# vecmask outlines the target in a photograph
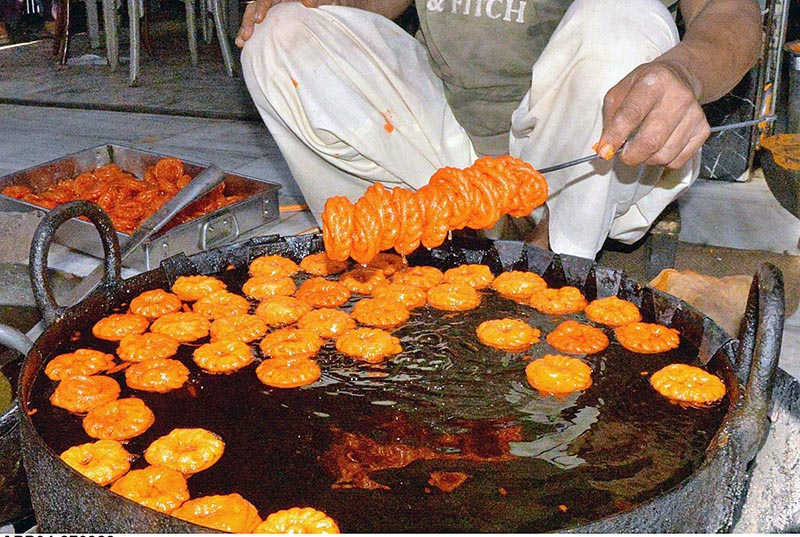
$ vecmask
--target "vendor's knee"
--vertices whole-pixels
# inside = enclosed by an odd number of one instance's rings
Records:
[[[589,25],[588,27],[601,27],[612,23],[618,31],[613,33],[620,33],[628,23],[637,22],[648,22],[654,18],[674,20],[673,16],[660,0],[616,0],[612,2],[598,2],[594,0],[575,0],[570,6],[566,14],[576,22]]]
[[[592,51],[607,63],[613,63],[621,52],[644,55],[643,62],[669,49],[677,43],[678,35],[673,16],[660,0],[616,0],[612,2],[599,2],[592,0],[575,0],[565,16],[570,35],[578,36],[583,42],[585,51]]]
[[[308,31],[308,27],[305,21],[306,17],[313,14],[307,13],[313,9],[304,7],[300,2],[286,2],[277,4],[270,8],[264,20],[260,23],[255,25],[252,36],[246,41],[242,51],[242,62],[254,60],[265,55],[274,55],[285,50],[288,43],[303,42],[302,33]]]

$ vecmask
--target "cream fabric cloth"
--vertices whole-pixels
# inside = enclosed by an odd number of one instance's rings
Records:
[[[432,73],[424,46],[391,21],[363,10],[334,6],[306,8],[296,1],[274,5],[242,50],[243,75],[254,102],[318,221],[328,196],[345,195],[355,201],[373,181],[419,189],[442,166],[467,167],[478,157],[467,134],[455,119],[445,98],[441,81]],[[539,168],[591,154],[602,127],[602,98],[606,91],[633,68],[677,44],[678,35],[671,13],[657,0],[577,0],[570,8],[532,70],[532,86],[513,116],[508,151]],[[699,172],[699,155],[682,170],[663,174],[659,168],[641,166],[633,169],[614,162],[597,161],[548,174],[551,248],[558,253],[594,258],[607,236],[627,242],[639,240],[665,206],[686,189]]]

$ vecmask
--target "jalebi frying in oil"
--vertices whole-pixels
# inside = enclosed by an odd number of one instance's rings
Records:
[[[193,302],[216,291],[227,289],[227,285],[221,280],[215,277],[206,275],[185,275],[178,277],[171,287],[171,291],[175,294],[182,300],[188,302]]]
[[[88,376],[107,371],[116,366],[113,355],[98,350],[86,348],[81,348],[72,352],[59,354],[49,361],[45,367],[45,375],[52,380],[56,381],[81,376]]]
[[[337,281],[328,280],[323,277],[313,277],[303,282],[296,291],[295,297],[306,302],[315,307],[338,307],[343,305],[351,298],[351,292],[341,283]]]
[[[477,308],[481,302],[480,294],[470,285],[463,283],[442,283],[427,290],[427,300],[429,305],[437,309],[447,311],[465,311]]]
[[[110,377],[102,375],[93,375],[85,377],[78,376],[64,379],[57,386],[50,398],[50,404],[76,414],[83,414],[98,406],[117,399],[120,393],[120,387],[116,380]]]
[[[271,358],[309,358],[315,355],[322,346],[324,342],[321,337],[312,331],[298,328],[280,328],[264,336],[258,346],[264,354]]]
[[[346,311],[331,308],[319,308],[308,312],[297,321],[298,328],[313,331],[321,337],[325,339],[334,339],[347,332],[356,328],[356,323]]]
[[[407,267],[407,263],[403,257],[397,254],[386,252],[379,252],[367,265],[368,268],[381,270],[387,277],[390,277],[397,272]]]
[[[291,258],[273,254],[268,255],[263,255],[256,258],[251,261],[248,266],[249,274],[255,277],[271,277],[276,278],[280,277],[291,276],[300,271],[300,267]]]
[[[684,406],[699,408],[706,408],[717,403],[724,397],[726,390],[724,382],[718,377],[698,367],[680,363],[676,363],[666,366],[653,374],[650,379],[651,386],[659,393],[670,400]]]
[[[176,354],[180,345],[180,341],[169,335],[155,332],[146,332],[142,334],[129,334],[121,339],[116,351],[119,358],[126,362],[140,362],[144,360],[164,358],[170,358]]]
[[[108,439],[122,441],[133,438],[145,432],[155,421],[155,416],[152,411],[141,399],[133,397],[123,398],[105,403],[90,410],[83,419],[83,428],[90,437],[98,439]]]
[[[396,327],[408,320],[410,315],[409,311],[400,303],[385,299],[369,298],[364,298],[356,303],[351,310],[350,316],[362,325],[378,328],[388,329]]]
[[[565,286],[560,288],[550,288],[538,289],[533,292],[529,299],[529,304],[540,312],[555,315],[581,312],[588,303],[579,289],[573,286]]]
[[[336,341],[336,349],[347,356],[370,363],[379,363],[389,356],[403,352],[399,339],[383,329],[375,328],[358,328],[340,336]]]
[[[222,456],[226,445],[217,434],[202,428],[175,428],[167,434],[156,439],[145,449],[144,458],[150,465],[169,468],[178,471],[187,477],[207,469],[214,465]]]
[[[267,322],[258,315],[244,313],[225,316],[211,322],[210,327],[210,341],[229,340],[236,340],[249,343],[262,337],[267,331]]]
[[[512,270],[500,274],[491,282],[491,287],[501,295],[517,302],[525,302],[529,300],[534,291],[546,288],[547,284],[543,278],[537,274],[525,271],[516,271]]]
[[[486,345],[506,351],[515,353],[525,351],[529,349],[531,345],[538,342],[541,333],[539,329],[532,327],[527,323],[519,319],[507,318],[483,321],[476,329],[476,334],[479,340]]]
[[[130,312],[152,320],[165,314],[180,311],[183,305],[181,299],[176,295],[161,289],[154,289],[143,292],[131,300],[129,307]]]
[[[290,296],[296,291],[296,285],[293,279],[288,276],[254,276],[245,281],[242,287],[242,292],[249,298],[256,300],[263,300],[277,296]]]
[[[256,369],[256,376],[264,385],[277,388],[296,388],[312,384],[321,377],[321,368],[315,361],[309,358],[300,357],[298,358],[270,358],[262,361]]]
[[[572,320],[566,320],[561,323],[552,331],[546,336],[546,340],[552,347],[561,352],[571,354],[591,354],[599,352],[607,348],[609,344],[609,340],[603,331],[598,328]]]
[[[400,304],[408,310],[412,310],[426,305],[427,301],[427,295],[426,290],[421,287],[411,284],[393,282],[388,285],[382,286],[376,289],[373,294],[373,298],[392,301]]]
[[[150,328],[151,332],[167,335],[177,340],[182,343],[190,343],[201,339],[209,335],[210,329],[210,321],[206,316],[193,312],[176,312],[161,316],[153,322]]]
[[[296,297],[279,295],[262,300],[257,307],[254,314],[270,327],[278,328],[287,326],[296,322],[304,315],[312,310],[312,306],[307,302]]]
[[[192,308],[192,312],[202,315],[211,321],[229,315],[248,313],[250,306],[249,301],[244,297],[238,294],[225,290],[220,290],[200,298],[195,302]]]
[[[251,348],[248,344],[237,340],[218,340],[213,342],[203,344],[196,348],[193,353],[193,360],[200,368],[209,373],[216,374],[229,374],[239,370],[253,362],[254,358]]]
[[[615,328],[615,334],[616,338],[623,347],[634,352],[648,354],[661,353],[678,347],[680,343],[679,331],[675,329],[662,325],[654,323],[638,322],[633,322]]]
[[[261,520],[256,507],[237,493],[233,493],[225,495],[214,495],[195,498],[188,501],[172,512],[172,516],[203,526],[221,531],[241,534],[250,533],[260,524]]]
[[[125,372],[126,383],[128,387],[135,390],[158,393],[166,393],[180,388],[188,381],[190,373],[188,369],[181,361],[168,358],[156,358],[135,363],[129,366]]]
[[[417,286],[427,290],[441,283],[444,278],[443,272],[439,268],[428,266],[414,266],[399,271],[393,275],[392,281],[395,283],[409,284]]]
[[[166,467],[148,466],[142,469],[132,470],[112,484],[111,491],[135,502],[163,513],[171,513],[190,498],[187,480],[180,472]]]
[[[71,467],[86,477],[102,486],[112,483],[128,472],[133,455],[126,450],[121,443],[115,440],[98,440],[94,442],[86,443],[71,447],[61,453],[60,458]]]
[[[326,276],[340,273],[345,271],[350,265],[345,261],[336,261],[330,258],[326,252],[306,255],[300,262],[299,266],[302,271],[313,276]]]
[[[638,307],[630,301],[622,299],[616,296],[610,296],[593,300],[585,307],[584,311],[587,317],[592,321],[614,327],[622,326],[622,325],[641,321],[642,317]]]
[[[338,525],[334,520],[323,512],[311,507],[292,507],[269,514],[264,521],[255,528],[254,533],[298,534],[302,533],[315,534],[330,534],[341,533]]]
[[[390,283],[385,274],[382,270],[374,268],[360,266],[342,274],[339,278],[339,282],[343,284],[351,293],[370,296],[374,293],[377,288],[387,285]]]
[[[591,369],[586,363],[579,359],[556,354],[547,354],[540,358],[534,360],[525,368],[526,376],[531,386],[544,395],[563,396],[573,392],[587,389],[592,385]]]
[[[111,341],[119,341],[128,334],[141,334],[145,332],[151,322],[146,317],[131,313],[114,313],[100,319],[93,325],[92,330],[93,335],[100,339]]]
[[[456,267],[450,268],[444,272],[444,281],[447,283],[465,283],[478,290],[484,289],[490,286],[494,280],[495,276],[487,265],[479,264],[463,264]]]

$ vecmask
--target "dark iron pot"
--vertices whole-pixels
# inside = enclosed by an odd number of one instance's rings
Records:
[[[783,320],[783,284],[780,272],[771,265],[762,266],[753,281],[740,340],[730,338],[715,323],[678,299],[632,282],[622,272],[582,259],[555,255],[523,243],[460,239],[429,252],[418,252],[411,264],[454,265],[461,263],[485,263],[495,271],[528,269],[560,284],[578,286],[588,298],[618,295],[634,302],[660,322],[680,328],[682,335],[695,345],[703,362],[718,361],[728,365],[729,406],[721,426],[708,448],[704,460],[696,471],[666,492],[615,515],[564,529],[579,532],[713,532],[731,530],[739,517],[749,486],[748,464],[755,458],[769,430],[768,416],[780,349]],[[61,343],[144,290],[170,286],[179,275],[220,273],[230,266],[241,267],[257,256],[268,254],[302,256],[322,249],[321,236],[264,237],[188,257],[181,255],[166,259],[159,268],[123,281],[120,277],[119,247],[107,216],[90,203],[75,202],[51,211],[38,230],[32,246],[31,265],[34,291],[48,326],[27,355],[20,378],[20,415],[23,458],[40,531],[49,532],[77,531],[122,533],[209,532],[201,527],[146,509],[88,481],[63,463],[39,435],[29,414],[34,381]],[[54,230],[67,219],[80,215],[88,216],[101,233],[106,254],[106,276],[97,291],[75,307],[61,308],[56,304],[45,275],[46,261]]]
[[[13,525],[30,519],[32,512],[28,490],[20,452],[19,431],[19,400],[15,397],[9,406],[0,413],[0,525],[9,524]],[[18,376],[23,356],[27,355],[33,343],[29,338],[14,328],[0,325],[0,346],[9,350],[0,353],[0,371],[10,380],[12,393],[16,392]]]

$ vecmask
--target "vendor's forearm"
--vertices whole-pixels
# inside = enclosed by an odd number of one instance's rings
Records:
[[[760,55],[762,30],[761,13],[757,2],[750,0],[682,0],[681,12],[686,24],[686,31],[681,43],[660,57],[658,61],[665,61],[674,66],[685,75],[700,103],[707,103],[718,99],[731,90],[755,63]]]

